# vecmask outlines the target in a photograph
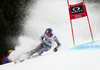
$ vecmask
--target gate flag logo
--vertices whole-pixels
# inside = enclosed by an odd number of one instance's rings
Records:
[[[86,8],[83,2],[73,5],[69,5],[69,7],[70,19],[75,19],[87,16],[87,13]]]
[[[71,8],[71,13],[72,15],[75,14],[83,13],[84,12],[83,7],[81,4],[80,6],[72,7]]]

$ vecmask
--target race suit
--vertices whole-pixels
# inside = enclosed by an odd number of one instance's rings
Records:
[[[50,50],[50,49],[55,41],[57,43],[57,47],[61,46],[60,45],[60,44],[57,38],[53,33],[50,37],[46,36],[45,32],[41,37],[42,41],[43,42],[39,44],[36,48],[37,49],[33,49],[29,54],[30,56],[35,53],[38,52],[39,56],[40,55],[44,52]]]

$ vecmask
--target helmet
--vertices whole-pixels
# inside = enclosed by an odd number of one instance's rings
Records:
[[[10,53],[14,50],[9,50],[8,53]]]
[[[51,28],[47,28],[45,32],[45,34],[49,37],[50,37],[52,33],[52,29]]]

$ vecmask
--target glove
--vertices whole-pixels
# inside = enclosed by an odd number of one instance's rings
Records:
[[[58,47],[55,47],[53,51],[56,52],[58,51]]]

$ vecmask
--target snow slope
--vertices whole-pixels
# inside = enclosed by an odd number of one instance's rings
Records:
[[[60,50],[57,52],[50,52],[53,50],[51,50],[48,52],[43,54],[43,55],[36,58],[33,58],[25,61],[21,63],[14,64],[13,62],[11,63],[6,64],[4,65],[0,65],[0,70],[100,70],[100,41],[95,41],[95,43],[91,43],[91,42],[84,44],[76,46],[75,46],[72,48]],[[92,47],[91,44],[94,44]]]
[[[85,17],[75,20],[73,20],[73,27],[75,36],[76,46],[72,47],[73,45],[71,33],[71,31],[69,17],[67,2],[66,0],[37,0],[37,1],[36,5],[32,4],[29,5],[27,11],[25,12],[27,12],[24,23],[21,37],[19,37],[21,41],[17,41],[19,42],[17,46],[16,47],[18,50],[15,49],[16,53],[13,57],[14,57],[26,51],[35,47],[40,43],[39,41],[39,37],[44,33],[45,29],[49,27],[53,29],[53,33],[57,36],[62,45],[60,49],[62,49],[57,52],[56,53],[52,52],[53,48],[48,52],[43,54],[41,57],[33,58],[35,59],[26,60],[26,61],[21,63],[15,64],[13,62],[8,64],[2,65],[0,65],[0,70],[100,70],[100,49],[100,41],[95,41],[93,45],[93,43],[91,43],[91,38],[87,22]],[[99,17],[99,13],[100,9],[97,8],[97,6],[100,6],[99,4],[92,3],[86,3],[86,6],[88,14],[90,19],[92,30],[93,30],[94,40],[100,40],[100,31],[99,33],[100,28],[99,24],[100,20],[98,19]],[[81,0],[70,0],[70,3],[76,3],[81,2]],[[68,47],[70,48],[68,49],[63,49],[61,48]],[[83,45],[77,45],[80,44],[81,44]],[[54,45],[53,45],[54,47],[56,46]],[[81,43],[86,43],[84,44]],[[87,43],[88,42],[90,43]]]

